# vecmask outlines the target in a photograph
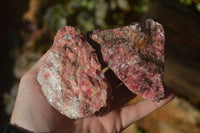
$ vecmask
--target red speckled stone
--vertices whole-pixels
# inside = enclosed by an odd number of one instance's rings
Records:
[[[154,101],[158,101],[164,97],[163,75],[165,58],[164,53],[164,46],[165,42],[164,31],[162,25],[158,23],[153,21],[152,19],[148,19],[143,23],[137,23],[132,25],[114,29],[105,30],[101,31],[97,30],[90,34],[90,38],[100,44],[102,54],[104,61],[108,63],[108,67],[110,67],[119,79],[123,81],[126,86],[134,93],[141,96],[146,99]]]
[[[42,91],[49,103],[63,114],[70,118],[82,118],[90,116],[96,113],[101,109],[108,106],[108,102],[112,98],[111,93],[111,88],[104,75],[101,71],[101,65],[98,60],[94,50],[84,38],[79,31],[72,27],[66,26],[58,31],[56,36],[52,47],[49,54],[46,58],[41,67],[38,76],[38,80],[41,86]]]

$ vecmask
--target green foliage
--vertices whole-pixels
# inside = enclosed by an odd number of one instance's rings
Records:
[[[67,25],[67,21],[66,16],[67,18],[67,12],[65,10],[63,5],[59,4],[56,5],[48,9],[44,17],[44,29],[45,31],[53,33],[52,37],[53,35],[54,37],[54,35],[57,31],[59,29]]]
[[[149,8],[150,2],[152,0],[112,0],[108,1],[104,0],[64,0],[64,4],[62,5],[57,5],[50,7],[46,14],[44,18],[44,25],[46,30],[51,32],[55,34],[58,28],[60,28],[64,26],[65,25],[70,25],[75,27],[79,29],[84,33],[87,31],[94,30],[92,29],[98,28],[103,29],[108,28],[111,26],[121,26],[138,20],[143,14],[147,13]]]
[[[4,105],[8,105],[10,103],[10,99],[8,97],[4,97],[3,100]]]
[[[200,12],[200,0],[179,0],[183,5],[188,6],[194,6],[192,7],[196,8],[196,10]]]
[[[200,13],[200,3],[199,3],[197,5],[196,3],[196,8]]]
[[[145,133],[143,130],[137,127],[137,129],[135,133]]]
[[[89,10],[93,10],[95,5],[95,3],[99,0],[80,0],[76,1],[81,4],[79,5],[82,7],[84,7]]]
[[[151,1],[149,0],[141,0],[136,4],[135,5],[134,10],[139,13],[147,13],[149,10],[149,6]]]
[[[179,0],[182,4],[187,5],[191,5],[192,4],[192,0]]]

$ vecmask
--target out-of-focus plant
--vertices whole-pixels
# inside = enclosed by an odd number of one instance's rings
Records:
[[[197,9],[196,10],[200,12],[200,0],[179,0],[180,2],[186,6],[193,6]]]
[[[149,0],[139,0],[141,1],[137,1],[139,2],[135,5],[134,10],[138,13],[147,13],[149,10],[149,6],[151,1]]]
[[[196,8],[200,13],[200,3],[198,3],[196,4]]]
[[[65,10],[63,5],[59,4],[58,4],[54,6],[53,6],[47,10],[47,11],[44,17],[44,32],[48,32],[51,33],[52,36],[54,36],[58,29],[59,29],[67,25],[67,12]]]
[[[179,0],[182,4],[187,5],[191,5],[192,4],[192,0]]]
[[[128,24],[139,19],[142,14],[147,13],[151,2],[150,1],[152,0],[112,0],[108,1],[104,0],[69,0],[67,1],[66,2],[66,11],[68,14],[67,18],[68,24],[80,29],[83,32],[89,31],[94,29],[97,28],[103,29],[110,28],[114,26],[120,26]]]

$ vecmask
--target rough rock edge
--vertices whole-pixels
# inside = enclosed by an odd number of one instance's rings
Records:
[[[75,96],[70,98],[71,100],[67,104],[63,101],[62,92],[64,89],[61,82],[61,79],[59,78],[61,70],[62,54],[62,52],[57,52],[55,46],[53,45],[51,49],[51,51],[44,61],[45,62],[41,65],[40,70],[38,76],[38,81],[41,85],[42,91],[49,103],[63,114],[70,118],[76,119],[79,118],[84,118],[92,115],[83,116],[82,111],[81,113],[78,100]],[[112,98],[111,91],[111,87],[109,83],[105,78],[105,75],[102,81],[107,84],[105,104],[102,105],[102,107],[95,111],[93,115],[101,115],[107,112],[110,102]],[[54,43],[61,42],[58,36],[56,36],[54,42]],[[60,35],[60,32],[63,32],[63,28],[56,33]],[[73,27],[69,27],[69,28],[74,29]],[[81,39],[83,39],[82,37],[81,35]],[[51,78],[48,77],[51,76]]]
[[[154,46],[155,45],[157,46],[157,38],[154,37],[160,37],[162,41],[163,42],[158,42],[161,43],[164,45],[165,38],[164,37],[164,31],[161,24],[152,20],[153,19],[147,19],[145,22],[141,23],[136,23],[132,25],[128,26],[126,26],[114,29],[103,30],[95,30],[89,33],[88,34],[88,38],[89,38],[101,46],[101,50],[103,54],[105,53],[102,50],[103,49],[105,49],[106,45],[108,45],[108,47],[112,47],[109,44],[110,43],[116,42],[110,34],[108,34],[110,31],[110,33],[114,31],[111,30],[116,30],[117,33],[121,28],[127,28],[140,31],[140,33],[144,34],[147,37],[148,41],[146,42],[146,46],[147,45],[155,44],[151,46],[150,45],[151,49],[150,48],[148,52],[150,52],[149,55],[145,55],[146,49],[139,50],[138,54],[141,59],[151,63],[159,67],[161,78],[161,82],[163,87],[160,88],[160,91],[157,92],[157,97],[156,95],[155,99],[149,99],[145,96],[142,96],[146,99],[159,102],[165,95],[164,92],[164,87],[163,78],[164,66],[165,56],[164,56],[160,53],[161,51],[158,52],[156,58],[153,54],[155,53],[152,50]],[[99,36],[97,34],[102,31],[107,33],[102,34]],[[109,40],[108,44],[103,44],[101,44],[108,40]],[[103,60],[109,64],[109,61],[110,60]],[[128,34],[130,33],[126,33],[126,36],[132,36]],[[157,34],[155,35],[151,35],[155,33]],[[153,31],[155,28],[156,32]],[[157,29],[159,30],[157,33]],[[109,68],[110,66],[108,64],[108,66]],[[136,93],[137,95],[137,92],[133,92]],[[103,38],[101,39],[100,39],[101,37]],[[139,47],[141,47],[140,44]],[[122,78],[121,80],[123,81]],[[103,37],[101,36],[103,35]]]

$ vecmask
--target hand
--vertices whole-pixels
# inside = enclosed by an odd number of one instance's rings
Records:
[[[87,132],[98,133],[104,133],[104,132],[108,133],[119,132],[138,120],[142,118],[166,104],[172,100],[175,96],[173,92],[168,89],[166,93],[166,97],[159,102],[154,102],[146,100],[141,101],[135,104],[125,107],[121,109],[116,109],[103,116],[99,117],[91,117],[83,119],[74,120],[70,119],[65,116],[61,114],[50,105],[42,94],[40,86],[37,80],[37,76],[40,66],[47,54],[47,52],[21,79],[18,92],[14,109],[11,118],[11,124],[15,125],[23,129],[28,131],[39,132],[61,132],[78,133],[82,132],[83,133]]]

